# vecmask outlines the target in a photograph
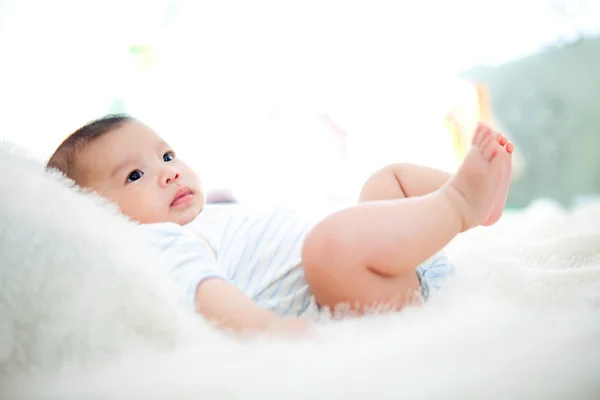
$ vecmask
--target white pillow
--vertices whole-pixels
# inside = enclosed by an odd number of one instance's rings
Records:
[[[158,276],[159,258],[137,240],[134,224],[118,213],[116,208],[95,195],[75,192],[73,182],[57,174],[52,176],[45,171],[44,164],[13,145],[0,142],[0,179],[3,185],[0,200],[0,376],[13,372],[43,371],[74,363],[84,365],[110,359],[124,350],[173,348],[183,338],[182,333],[197,333],[199,318],[179,307],[171,290]]]

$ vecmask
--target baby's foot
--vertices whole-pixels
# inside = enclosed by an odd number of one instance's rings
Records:
[[[508,160],[505,162],[502,181],[497,189],[497,196],[492,207],[490,214],[486,219],[482,225],[487,226],[493,225],[499,220],[503,213],[507,198],[512,176],[512,154],[514,150],[514,146],[508,139],[498,132],[492,132],[497,136],[497,140],[500,145],[505,148],[505,149],[509,155]],[[477,130],[491,129],[482,124],[479,124]]]
[[[506,198],[506,192],[508,188],[504,188],[503,181],[506,169],[506,165],[510,163],[510,153],[500,144],[496,133],[488,129],[478,129],[473,138],[471,147],[458,171],[445,188],[445,192],[456,207],[462,219],[462,231],[482,224],[491,216],[495,206],[497,198]]]

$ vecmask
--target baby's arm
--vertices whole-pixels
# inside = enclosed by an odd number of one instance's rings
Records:
[[[228,276],[219,268],[213,250],[203,241],[186,229],[178,225],[170,223],[142,225],[138,228],[149,246],[159,251],[157,256],[164,258],[158,263],[172,281],[183,304],[188,308],[200,313],[205,319],[221,328],[237,332],[248,331],[268,331],[276,333],[285,333],[298,332],[309,327],[304,320],[281,317],[271,311],[262,309],[231,283]]]
[[[264,331],[276,333],[300,333],[308,328],[308,323],[302,319],[279,316],[273,312],[259,307],[240,290],[228,282],[221,279],[207,279],[199,284],[196,293],[196,311],[220,328],[237,332],[253,332]]]
[[[449,181],[451,174],[437,169],[406,163],[400,163],[387,166],[379,170],[369,177],[362,188],[359,202],[379,200],[386,200],[426,195],[439,189]]]

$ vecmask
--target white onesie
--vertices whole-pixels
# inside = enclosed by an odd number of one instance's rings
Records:
[[[172,223],[147,224],[138,226],[149,240],[151,245],[167,257],[167,273],[173,277],[179,293],[184,294],[183,302],[191,309],[195,309],[195,295],[198,284],[208,278],[220,278],[232,283],[260,306],[271,310],[281,315],[300,315],[316,312],[316,305],[308,288],[301,265],[301,252],[304,239],[314,224],[308,222],[297,213],[281,207],[267,214],[255,215],[242,212],[238,206],[209,205],[189,224],[182,226]]]
[[[307,217],[303,214],[282,207],[266,214],[253,215],[245,212],[238,206],[209,205],[189,224],[182,226],[172,223],[163,223],[140,225],[138,229],[142,231],[152,247],[158,249],[165,257],[165,272],[173,278],[177,291],[182,297],[182,301],[190,310],[195,310],[195,295],[198,284],[208,278],[217,278],[225,280],[240,289],[259,306],[271,310],[280,315],[301,315],[318,318],[319,310],[306,282],[301,264],[301,253],[304,240],[318,219]],[[444,253],[440,251],[415,269],[426,300],[433,291],[439,289],[446,278],[455,273],[455,268],[447,259]]]

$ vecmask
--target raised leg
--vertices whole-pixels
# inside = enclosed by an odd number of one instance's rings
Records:
[[[402,307],[419,286],[415,271],[417,266],[447,245],[458,233],[484,223],[491,213],[502,186],[503,172],[510,161],[510,155],[498,141],[494,132],[486,131],[474,136],[472,147],[459,170],[441,189],[426,195],[402,199],[368,202],[333,213],[318,224],[307,237],[303,250],[303,264],[307,280],[316,299],[322,306],[333,307],[341,303],[347,303],[354,308],[392,302],[398,307]]]

